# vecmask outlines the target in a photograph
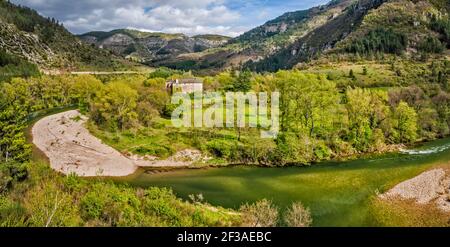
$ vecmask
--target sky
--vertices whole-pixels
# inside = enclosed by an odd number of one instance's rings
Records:
[[[43,15],[49,17],[53,17],[62,22],[67,29],[73,33],[80,34],[91,31],[109,31],[114,29],[127,28],[145,31],[173,33],[183,33],[188,35],[205,34],[220,34],[234,37],[281,15],[286,12],[301,10],[327,3],[329,0],[11,0],[11,2],[33,8]]]

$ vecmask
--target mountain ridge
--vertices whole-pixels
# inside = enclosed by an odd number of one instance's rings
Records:
[[[128,66],[128,62],[118,57],[113,56],[108,52],[96,49],[86,44],[67,31],[63,25],[53,18],[46,18],[41,16],[34,10],[27,7],[16,5],[4,0],[0,0],[0,47],[4,52],[24,59],[39,66],[43,70],[50,70],[54,69],[65,70],[104,69],[109,70]]]
[[[89,32],[84,34],[78,35],[79,38],[102,49],[106,49],[111,51],[118,55],[137,61],[144,63],[151,63],[167,59],[174,58],[181,54],[199,52],[212,48],[218,47],[228,42],[230,38],[225,36],[209,34],[197,35],[190,37],[184,34],[178,33],[174,34],[158,32],[147,32],[131,29],[116,29],[111,31]]]
[[[157,66],[165,66],[176,69],[213,71],[217,72],[229,68],[251,69],[257,71],[275,71],[281,69],[290,69],[301,63],[317,59],[323,55],[335,54],[339,56],[356,55],[373,57],[373,53],[390,53],[388,47],[380,48],[387,44],[377,44],[379,50],[368,53],[349,48],[353,42],[365,47],[364,42],[369,42],[371,46],[376,42],[393,42],[389,39],[404,38],[404,44],[400,44],[401,49],[397,55],[404,54],[416,58],[425,54],[444,53],[450,31],[449,16],[450,2],[445,0],[335,0],[324,5],[304,10],[286,13],[229,41],[226,45],[219,48],[206,50],[199,54],[186,54],[175,59],[158,62]],[[433,18],[437,18],[440,23],[434,23]],[[384,32],[392,37],[382,37]]]
[[[190,37],[180,33],[145,32],[133,29],[116,29],[108,32],[95,31],[75,36],[65,29],[63,25],[53,18],[44,18],[30,8],[15,5],[5,0],[0,0],[0,47],[2,53],[6,53],[38,65],[42,69],[79,70],[95,69],[112,70],[129,66],[127,59],[154,67],[164,66],[175,69],[200,71],[199,73],[214,73],[233,68],[260,71],[274,71],[294,68],[300,64],[323,57],[358,58],[372,59],[382,57],[385,53],[415,59],[425,59],[430,54],[442,55],[448,53],[450,41],[450,1],[446,0],[334,0],[326,4],[303,10],[288,12],[246,32],[235,38],[212,34],[195,35]]]

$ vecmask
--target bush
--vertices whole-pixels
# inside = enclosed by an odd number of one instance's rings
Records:
[[[213,140],[207,143],[207,150],[213,155],[219,158],[223,158],[227,159],[232,157],[232,153],[235,145],[231,144],[230,141],[222,140],[218,139],[220,140]]]
[[[449,47],[450,45],[450,19],[448,18],[443,19],[433,18],[431,24],[431,29],[435,31],[440,33],[442,36],[442,40],[447,43],[447,47]]]
[[[312,144],[312,140],[308,136],[304,135],[298,135],[292,132],[286,132],[279,135],[276,141],[277,146],[275,151],[271,155],[271,159],[279,162],[278,165],[284,166],[289,163],[306,164],[314,159],[314,156]]]
[[[162,116],[166,118],[169,118],[169,120],[172,116],[173,111],[179,106],[175,104],[168,104],[164,106],[162,112]],[[181,115],[180,117],[182,117]]]
[[[310,211],[309,209],[304,207],[302,203],[298,202],[294,203],[293,203],[291,207],[287,209],[287,210],[284,217],[284,222],[288,225],[286,226],[295,227],[307,227],[311,225],[312,224],[312,220],[311,216]]]
[[[0,227],[9,227],[22,226],[26,226],[25,219],[25,209],[18,203],[17,203],[5,196],[0,196]]]
[[[314,148],[314,154],[317,160],[326,160],[330,159],[331,155],[331,151],[329,147],[322,142],[320,142],[316,144]]]
[[[150,143],[152,144],[144,146],[139,146],[130,150],[133,154],[134,153],[141,155],[149,155],[161,157],[166,157],[171,155],[175,153],[175,150],[170,146],[159,145],[154,143]]]
[[[273,227],[277,225],[278,219],[278,215],[279,215],[277,207],[273,205],[271,201],[264,199],[253,204],[246,204],[240,207],[240,211],[242,215],[242,222],[243,226],[250,227]]]
[[[55,227],[66,226],[80,226],[82,221],[79,215],[78,206],[74,203],[74,199],[70,194],[66,192],[56,183],[50,181],[46,181],[38,186],[35,186],[26,192],[23,205],[27,212],[28,217],[26,222],[31,226],[38,226],[42,227],[47,226]]]
[[[130,188],[115,186],[108,184],[98,183],[93,186],[92,189],[81,198],[81,214],[84,219],[88,221],[97,222],[113,226],[120,226],[129,225],[127,226],[139,225],[143,215],[140,209],[140,201]]]
[[[157,68],[154,72],[150,73],[149,77],[150,79],[155,78],[162,78],[166,79],[170,77],[175,74],[178,74],[178,71],[163,67]]]
[[[21,164],[14,162],[7,162],[9,163],[1,164],[0,162],[0,194],[10,189],[14,181],[21,181],[25,180],[28,176],[28,173],[26,164]]]
[[[182,226],[180,221],[182,217],[178,209],[174,205],[177,201],[171,190],[164,188],[151,188],[144,191],[143,205],[145,213],[157,216],[162,218],[165,224],[169,225],[178,226]]]

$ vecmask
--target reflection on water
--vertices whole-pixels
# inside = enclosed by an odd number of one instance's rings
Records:
[[[385,191],[405,180],[412,178],[436,165],[447,163],[450,159],[450,139],[442,139],[395,154],[389,154],[363,159],[340,162],[326,162],[306,167],[260,168],[244,166],[214,169],[180,170],[164,173],[140,173],[123,181],[135,186],[144,187],[154,186],[171,188],[181,198],[188,199],[191,194],[203,194],[207,201],[213,205],[238,209],[243,203],[256,201],[265,198],[272,200],[281,210],[299,200],[311,210],[315,226],[373,226],[375,222],[371,218],[370,201],[377,193]]]

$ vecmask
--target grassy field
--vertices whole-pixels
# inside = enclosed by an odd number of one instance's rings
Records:
[[[129,152],[141,155],[153,155],[161,158],[165,158],[177,152],[185,149],[194,148],[213,155],[209,148],[215,141],[230,146],[242,144],[251,144],[257,142],[267,143],[269,146],[275,143],[270,139],[262,139],[259,128],[207,128],[203,127],[195,128],[188,128],[184,127],[178,128],[174,127],[170,119],[162,118],[157,118],[150,127],[135,130],[121,131],[109,131],[98,128],[95,124],[89,123],[87,126],[91,133],[99,138],[107,144],[122,152]],[[251,111],[257,112],[257,110],[246,104],[245,111],[246,113],[245,120],[248,126],[249,121],[257,121],[256,116],[250,114]],[[225,157],[217,156],[211,161],[211,164],[221,165],[226,163]],[[204,105],[202,109],[193,109],[192,114],[202,115],[207,109],[209,105]],[[226,119],[225,108],[223,119]],[[235,110],[235,120],[237,113]]]

